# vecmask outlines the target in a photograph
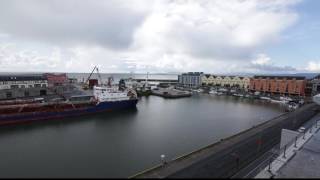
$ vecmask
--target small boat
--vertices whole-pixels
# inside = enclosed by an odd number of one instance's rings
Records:
[[[198,93],[202,93],[203,91],[203,89],[198,89],[197,91]]]
[[[219,93],[215,90],[211,90],[210,92],[209,90],[209,94],[215,94]]]
[[[233,89],[229,91],[231,92],[229,93],[235,93],[237,91]]]
[[[215,94],[219,96],[225,94],[222,92],[217,92],[219,93]]]
[[[269,97],[261,96],[260,99],[265,100],[271,100],[271,98]]]
[[[279,100],[271,99],[270,98],[270,102],[274,103],[285,104],[286,104],[286,101]]]
[[[244,97],[244,95],[236,93],[234,94],[233,95],[233,96],[240,97]]]
[[[228,90],[224,88],[221,88],[217,91],[222,92],[227,92]]]
[[[288,101],[293,101],[293,99],[289,97],[280,97],[280,100],[286,101],[290,102]]]

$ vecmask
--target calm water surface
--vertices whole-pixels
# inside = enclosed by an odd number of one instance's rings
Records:
[[[182,99],[170,100],[152,96],[142,98],[138,103],[136,109],[68,119],[40,122],[4,127],[0,127],[0,177],[127,177],[147,168],[157,165],[160,161],[160,155],[165,154],[167,159],[171,159],[239,132],[279,115],[283,112],[279,106],[257,101],[253,101],[231,97],[204,95],[204,94]]]

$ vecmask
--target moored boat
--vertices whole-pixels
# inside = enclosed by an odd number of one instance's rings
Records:
[[[0,125],[6,124],[19,123],[28,121],[32,121],[50,119],[55,119],[67,117],[77,116],[87,114],[93,114],[101,112],[110,111],[121,109],[125,109],[135,107],[138,101],[136,92],[132,89],[126,89],[121,91],[114,87],[99,87],[95,86],[93,89],[93,95],[84,95],[72,96],[68,99],[64,101],[50,102],[36,102],[32,101],[23,103],[20,102],[15,104],[11,103],[7,104],[0,104]]]

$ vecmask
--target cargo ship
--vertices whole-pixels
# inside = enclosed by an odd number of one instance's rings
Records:
[[[111,111],[115,110],[132,108],[136,107],[138,101],[137,94],[134,89],[130,89],[120,90],[115,87],[93,86],[93,95],[75,95],[63,101],[51,102],[53,101],[44,101],[43,97],[31,100],[18,100],[6,101],[0,102],[0,125],[26,122],[43,120],[52,119],[58,119],[68,117],[78,116],[88,114],[93,114],[101,112]]]

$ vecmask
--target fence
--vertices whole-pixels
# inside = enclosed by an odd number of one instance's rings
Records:
[[[254,161],[262,155],[268,152],[272,149],[277,152],[275,155],[286,151],[287,146],[284,146],[284,149],[274,148],[276,146],[280,143],[281,134],[281,130],[284,129],[294,130],[299,128],[304,123],[309,120],[318,112],[316,104],[308,104],[293,112],[285,114],[256,127],[236,137],[225,140],[227,142],[217,145],[221,150],[208,155],[204,158],[195,162],[179,171],[167,176],[171,178],[193,178],[200,177],[204,178],[225,177],[231,177],[237,173],[240,169],[244,168]],[[268,161],[263,163],[268,164]]]
[[[251,178],[255,177],[258,173],[262,171],[267,167],[268,171],[271,173],[272,168],[272,164],[274,161],[278,161],[277,157],[281,157],[285,159],[287,158],[288,148],[292,146],[295,148],[297,148],[297,143],[299,139],[301,139],[305,140],[307,131],[308,132],[311,133],[316,130],[320,126],[319,122],[320,120],[315,120],[315,121],[305,126],[306,129],[302,132],[301,132],[290,141],[287,143],[281,148],[280,149],[280,145],[272,149],[267,153],[271,154],[262,162],[259,165],[244,176],[242,177],[245,178]]]

